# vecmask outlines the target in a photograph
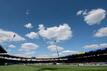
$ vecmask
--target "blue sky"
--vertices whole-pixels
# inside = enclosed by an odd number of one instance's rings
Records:
[[[107,5],[106,6],[107,1],[106,0],[100,1],[102,0],[0,0],[0,30],[1,28],[0,35],[1,45],[5,47],[3,48],[8,48],[7,51],[12,54],[26,55],[35,56],[50,56],[55,55],[55,52],[50,51],[48,47],[51,45],[55,45],[54,44],[51,44],[52,40],[48,39],[49,36],[44,37],[44,36],[37,33],[41,30],[38,29],[40,24],[46,28],[52,28],[56,26],[60,28],[60,24],[62,27],[66,23],[69,28],[70,26],[70,30],[66,29],[71,32],[70,37],[67,37],[67,39],[63,40],[60,41],[55,44],[59,49],[62,48],[62,51],[60,51],[60,54],[64,53],[68,54],[70,53],[71,54],[75,53],[88,51],[98,49],[101,47],[103,48],[107,47]],[[19,36],[20,36],[22,40],[17,41],[17,39],[15,39],[13,42],[14,37],[12,38],[8,37],[3,37],[2,34],[8,35],[8,33],[12,32],[11,34],[15,33],[16,34],[16,38]],[[29,48],[24,47],[23,49],[22,45],[25,43],[30,43],[26,45],[32,45],[31,43],[35,44],[32,48],[27,47]],[[29,38],[25,35],[31,32],[34,32],[34,38]],[[24,26],[27,25],[30,24],[29,28]],[[45,29],[45,31],[46,31],[48,32],[49,31]],[[6,38],[5,40],[2,38]],[[86,11],[86,14],[82,14],[85,13]],[[58,38],[60,36],[59,34]],[[11,40],[11,41],[8,40],[12,39]],[[5,32],[7,33],[2,33]],[[97,34],[96,36],[94,35]],[[29,50],[24,50],[27,49]]]

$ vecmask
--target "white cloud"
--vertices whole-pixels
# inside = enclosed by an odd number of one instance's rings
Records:
[[[84,10],[82,14],[83,16],[88,14],[87,10],[88,9]]]
[[[104,28],[101,28],[96,32],[94,36],[97,37],[107,37],[107,27],[102,27]]]
[[[42,55],[38,55],[37,58],[50,58],[51,56],[44,54]]]
[[[22,37],[16,33],[11,31],[7,31],[0,29],[0,42],[11,41],[22,41],[26,39]]]
[[[107,43],[103,43],[99,45],[101,46],[99,47],[103,48],[107,48]]]
[[[70,38],[71,36],[72,38],[72,34],[71,27],[67,24],[62,24],[64,25],[59,25],[57,28],[57,26],[46,28],[45,29],[44,25],[39,25],[39,35],[43,37],[44,38],[51,40],[61,41],[62,40],[66,40]]]
[[[43,24],[40,24],[38,29],[41,30],[45,30],[45,28]]]
[[[89,25],[100,24],[100,23],[106,16],[106,10],[99,8],[97,9],[93,9],[90,11],[88,13],[86,9],[85,11],[78,13],[80,12],[77,12],[79,16],[80,15],[82,14],[84,17],[84,21]],[[80,9],[80,11],[81,11],[81,10]]]
[[[38,36],[38,34],[34,32],[31,32],[25,35],[25,36],[31,39],[37,38]]]
[[[49,54],[51,55],[47,54],[38,55],[35,57],[40,58],[57,58],[58,57],[56,53],[52,54]]]
[[[8,48],[15,48],[16,46],[12,44],[8,46],[10,47]]]
[[[77,51],[67,50],[65,50],[59,53],[61,54],[59,55],[63,56],[75,54],[81,53]]]
[[[83,15],[81,16],[87,15],[87,9],[85,10],[79,10],[77,13],[77,15]]]
[[[70,55],[77,54],[81,53],[78,51],[66,50],[62,50],[64,51],[59,52],[59,55],[60,57]],[[58,57],[57,53],[52,53],[54,54],[49,54],[37,55],[37,58],[54,58]]]
[[[81,15],[83,12],[83,10],[79,10],[77,13],[77,15]]]
[[[31,57],[35,55],[35,51],[29,51],[25,52],[22,54],[21,55],[25,57]]]
[[[12,55],[25,57],[34,57],[35,55],[35,51],[26,51],[28,52],[24,52],[16,53],[12,54]]]
[[[92,45],[87,45],[83,47],[86,48],[93,48],[91,49],[95,48],[99,48],[99,45],[97,44],[90,44]]]
[[[84,46],[84,48],[89,48],[94,49],[107,48],[107,43],[104,43],[100,44],[92,44]]]
[[[24,43],[20,46],[22,47],[18,50],[19,53],[15,55],[27,57],[26,56],[28,57],[35,56],[36,50],[36,49],[40,47],[36,44],[32,43]]]
[[[64,50],[64,48],[53,44],[51,45],[49,45],[48,48],[50,51],[55,52],[56,52],[56,50],[57,48],[59,52]]]
[[[70,55],[77,54],[81,53],[78,51],[66,50],[62,50],[64,51],[59,52],[59,55],[60,57]],[[50,56],[52,57],[57,57],[59,56],[55,53]]]
[[[21,49],[18,51],[32,51],[38,48],[39,46],[37,44],[31,43],[24,43],[21,45]]]
[[[30,29],[33,28],[32,24],[30,23],[26,24],[23,26]]]
[[[88,13],[84,18],[84,22],[85,20],[87,24],[91,25],[98,24],[104,19],[106,15],[106,11],[103,9],[96,9],[92,10],[89,12]]]

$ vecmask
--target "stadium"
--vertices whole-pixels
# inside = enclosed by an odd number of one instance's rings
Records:
[[[82,53],[84,54],[78,54],[70,55],[62,57],[54,58],[38,58],[34,57],[30,58],[24,57],[20,57],[12,55],[10,55],[6,52],[7,51],[3,49],[1,45],[0,47],[0,65],[3,65],[8,64],[6,65],[11,64],[22,64],[20,63],[24,64],[28,64],[43,63],[52,63],[50,64],[58,63],[62,63],[66,64],[67,62],[67,64],[74,63],[86,63],[99,64],[97,63],[101,64],[99,63],[103,64],[107,64],[107,48],[105,49],[93,51]]]
[[[29,71],[33,71],[32,70],[33,69],[35,69],[36,67],[37,71],[46,71],[44,70],[48,71],[46,70],[53,71],[57,71],[58,68],[60,69],[58,71],[60,71],[68,69],[68,71],[72,71],[70,70],[74,69],[74,71],[78,71],[78,68],[80,68],[80,71],[86,71],[84,70],[94,71],[93,68],[94,66],[95,70],[100,71],[105,71],[107,70],[106,65],[107,67],[107,47],[106,49],[102,49],[94,51],[86,52],[82,54],[78,54],[70,55],[62,57],[54,58],[38,58],[34,57],[30,58],[24,57],[20,57],[12,55],[10,55],[6,52],[7,51],[3,49],[1,45],[0,48],[0,65],[3,66],[7,66],[8,70],[10,66],[14,67],[16,68],[14,69],[18,69],[15,67],[18,67],[22,66],[22,69],[20,70],[24,70],[23,67],[26,67],[26,68],[25,71],[29,69],[27,67],[33,67],[35,68],[30,68],[32,69]],[[7,69],[5,70],[4,68],[3,71],[8,71]],[[38,70],[38,66],[41,69],[39,70]],[[3,67],[0,67],[1,71]],[[86,69],[84,68],[85,66],[86,68]],[[90,69],[87,68],[89,67]],[[9,66],[7,65],[11,65]],[[10,70],[12,70],[11,68]],[[18,71],[20,71],[19,69]],[[98,69],[99,68],[101,69]]]
[[[107,0],[0,0],[0,71],[107,71]]]

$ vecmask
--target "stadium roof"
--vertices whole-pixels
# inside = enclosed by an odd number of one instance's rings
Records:
[[[6,50],[5,51],[1,45],[0,46],[0,53],[7,53]]]

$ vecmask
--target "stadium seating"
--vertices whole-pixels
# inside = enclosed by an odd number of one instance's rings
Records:
[[[40,58],[32,57],[30,58],[26,57],[22,57],[11,55],[6,52],[6,49],[5,51],[1,45],[0,47],[0,65],[12,64],[16,64],[25,63],[23,64],[32,63],[82,63],[97,62],[103,62],[107,63],[107,48],[103,49],[101,49],[94,51],[86,52],[83,54],[77,54],[65,56],[57,58]]]

